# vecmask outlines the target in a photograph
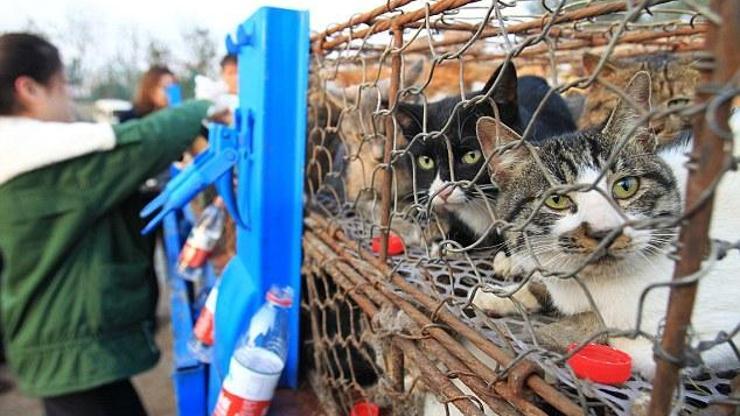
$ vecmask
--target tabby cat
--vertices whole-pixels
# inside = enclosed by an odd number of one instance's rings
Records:
[[[387,108],[390,79],[382,79],[372,85],[357,85],[342,87],[333,82],[326,82],[326,112],[338,116],[335,122],[336,129],[327,134],[333,138],[335,143],[330,150],[333,159],[329,162],[325,161],[321,167],[311,167],[315,170],[331,165],[332,174],[327,175],[325,190],[329,190],[334,197],[351,204],[358,215],[366,221],[375,224],[380,223],[380,197],[382,170],[379,166],[382,162],[386,136],[386,119],[376,114],[382,109]],[[399,201],[396,195],[404,195],[411,190],[411,180],[408,171],[397,163],[393,163],[392,205],[395,211],[403,210],[403,201]],[[407,244],[420,245],[425,238],[423,230],[414,223],[399,216],[393,216],[390,228],[396,233],[403,236]],[[419,77],[423,69],[423,60],[405,63],[403,70],[402,85],[412,85]],[[396,150],[405,148],[407,144],[401,132],[396,135],[394,146]]]
[[[490,207],[497,191],[484,170],[484,163],[475,129],[477,119],[495,114],[490,100],[463,107],[460,96],[446,98],[426,106],[426,132],[437,132],[425,137],[421,134],[423,130],[424,109],[421,105],[404,103],[400,104],[397,117],[409,144],[409,171],[413,171],[415,180],[415,190],[406,197],[422,204],[430,204],[439,214],[446,215],[449,222],[449,238],[465,246],[469,245],[486,236],[488,245],[495,243],[495,233],[490,233],[494,220]],[[529,76],[518,78],[514,64],[508,63],[499,67],[486,83],[484,89],[472,95],[481,95],[493,88],[491,98],[498,110],[501,120],[517,132],[523,132],[531,120],[533,114],[550,89],[545,80],[539,77]],[[550,136],[576,130],[575,124],[562,98],[553,92],[533,122],[527,137],[534,142],[538,142]],[[494,86],[495,82],[500,75],[500,81]]]
[[[500,187],[495,210],[500,217],[515,226],[504,232],[512,266],[517,271],[527,273],[534,271],[533,280],[544,284],[555,309],[566,316],[594,310],[580,285],[574,279],[540,274],[544,271],[567,275],[575,271],[610,329],[631,330],[636,327],[640,297],[649,285],[670,281],[675,262],[665,255],[672,250],[678,231],[672,220],[681,216],[688,173],[685,164],[692,139],[685,133],[667,144],[660,144],[655,134],[646,126],[637,122],[650,106],[651,82],[648,72],[638,72],[626,88],[625,94],[642,108],[632,108],[624,101],[619,102],[604,127],[585,130],[552,138],[537,146],[519,146],[491,157],[489,168],[493,179]],[[692,320],[694,341],[713,340],[720,331],[732,331],[740,321],[740,309],[736,306],[740,295],[740,256],[736,250],[714,265],[700,283]],[[732,171],[726,175],[717,192],[710,237],[735,242],[740,235],[740,218],[737,214],[740,175]],[[634,338],[612,337],[610,343],[632,356],[633,369],[649,379],[654,375],[653,345],[648,336]],[[669,289],[663,287],[649,291],[642,306],[641,329],[651,336],[657,334],[666,310]],[[493,154],[495,147],[520,140],[515,132],[490,117],[478,120],[477,132],[485,154]],[[702,358],[707,367],[727,369],[740,366],[734,351],[725,343],[704,352]],[[479,291],[473,302],[483,309],[500,314],[516,313],[512,301]],[[526,286],[513,297],[531,311],[542,307]],[[618,142],[628,140],[612,164],[606,165]]]
[[[681,57],[674,54],[660,53],[629,58],[608,59],[599,74],[598,78],[616,86],[626,85],[632,76],[639,71],[645,71],[650,75],[652,82],[651,104],[653,109],[663,110],[687,104],[692,101],[700,77],[691,57]],[[597,80],[589,87],[584,104],[584,109],[579,120],[579,128],[596,127],[604,122],[618,101],[618,95],[611,91],[602,83]],[[669,142],[683,129],[690,127],[690,119],[674,114],[651,122],[651,127],[657,135],[660,142]],[[602,56],[585,53],[583,57],[583,65],[588,75],[595,72]]]

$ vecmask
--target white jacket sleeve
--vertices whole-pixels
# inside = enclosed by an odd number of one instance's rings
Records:
[[[21,174],[53,164],[94,152],[109,150],[115,148],[115,135],[111,125],[102,123],[70,123],[48,122],[19,117],[0,117],[0,185]]]

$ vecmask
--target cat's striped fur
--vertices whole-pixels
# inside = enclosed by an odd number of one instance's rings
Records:
[[[596,127],[602,124],[613,110],[619,100],[619,96],[607,87],[606,83],[619,87],[627,84],[633,75],[639,71],[645,71],[651,76],[651,105],[653,109],[664,110],[683,106],[692,101],[700,78],[699,72],[694,65],[694,59],[689,56],[678,56],[674,54],[659,53],[628,58],[609,58],[602,67],[595,82],[590,86],[585,97],[584,109],[578,123],[581,129]],[[690,119],[676,114],[659,118],[651,122],[651,127],[655,132],[660,142],[670,142],[681,130],[690,127]],[[601,56],[585,53],[583,57],[583,67],[588,75],[596,72]]]
[[[514,270],[526,273],[534,272],[534,278],[546,285],[554,308],[566,316],[597,309],[610,329],[632,331],[638,320],[639,302],[643,291],[651,284],[671,281],[675,262],[667,256],[678,233],[673,220],[681,215],[687,174],[685,153],[690,149],[690,136],[683,135],[666,145],[658,145],[658,138],[639,121],[650,103],[650,76],[640,71],[626,88],[626,95],[644,107],[636,110],[621,101],[605,126],[552,139],[537,147],[520,147],[491,158],[492,178],[501,188],[496,207],[497,215],[514,225],[504,233]],[[735,251],[712,268],[701,283],[693,319],[694,340],[711,340],[721,331],[732,331],[740,320],[740,311],[736,303],[740,296],[740,256]],[[642,330],[650,336],[633,339],[622,337],[612,338],[609,342],[632,355],[634,369],[649,378],[654,372],[653,349],[649,337],[657,334],[666,310],[668,288],[650,291],[642,305]],[[740,186],[740,177],[733,172],[727,174],[718,192],[710,237],[736,241],[740,235],[740,219],[731,212],[738,206],[735,190]],[[478,135],[486,154],[492,154],[496,145],[518,140],[515,134],[491,118],[479,120]],[[722,369],[740,366],[737,358],[728,345],[721,345],[701,355],[707,366]],[[513,313],[511,301],[479,291],[474,303],[483,308],[498,313]],[[554,185],[573,185],[557,189],[558,198],[567,198],[566,209],[554,209],[546,202]],[[637,190],[629,196],[618,189],[626,178],[636,178]],[[524,289],[518,297],[530,310],[540,307]],[[576,274],[593,299],[595,309],[575,279],[562,277]],[[613,164],[607,163],[621,141],[627,144],[615,155]]]

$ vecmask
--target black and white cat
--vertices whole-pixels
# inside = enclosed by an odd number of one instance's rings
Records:
[[[495,155],[490,159],[489,170],[500,189],[495,208],[497,216],[514,226],[503,233],[510,255],[511,267],[518,272],[535,272],[533,279],[544,284],[554,307],[565,316],[594,310],[583,289],[574,279],[544,276],[540,271],[555,272],[565,275],[576,271],[608,328],[627,331],[635,329],[641,296],[649,285],[671,281],[675,262],[665,254],[672,250],[678,231],[671,219],[679,218],[683,209],[687,176],[686,155],[691,148],[691,138],[688,134],[664,146],[658,146],[655,135],[639,122],[642,113],[649,108],[651,83],[648,73],[639,71],[625,89],[626,96],[643,109],[634,109],[624,101],[620,102],[603,127],[552,138],[537,146],[521,146]],[[695,342],[714,340],[720,331],[732,332],[740,322],[740,253],[733,249],[722,261],[705,264],[709,272],[701,278],[692,321],[692,335]],[[740,237],[739,199],[740,175],[728,171],[717,190],[710,234],[710,238],[736,242]],[[634,370],[650,379],[654,373],[653,345],[649,337],[611,338],[609,343],[631,355]],[[642,306],[641,329],[651,336],[657,335],[666,311],[669,289],[664,287],[649,291]],[[495,148],[520,139],[516,133],[487,116],[478,120],[477,133],[485,154],[493,154]],[[725,343],[701,353],[705,366],[716,369],[738,368],[740,362],[730,345]],[[473,302],[482,309],[500,314],[517,313],[511,300],[479,291]],[[526,286],[513,297],[529,310],[537,310],[541,305]],[[625,146],[614,156],[615,145],[629,135]],[[570,186],[553,193],[552,186]],[[615,163],[606,164],[612,155]]]
[[[426,131],[432,134],[428,137],[422,135],[424,123],[424,109],[422,105],[403,103],[399,104],[397,117],[407,141],[411,142],[408,149],[410,154],[408,171],[414,170],[414,191],[407,198],[415,198],[421,204],[430,204],[437,212],[447,216],[450,239],[467,246],[489,234],[488,244],[495,243],[495,233],[490,233],[494,220],[490,207],[497,191],[484,168],[484,161],[476,134],[476,123],[479,118],[494,115],[494,110],[491,100],[466,106],[462,105],[460,97],[449,97],[440,101],[428,104],[426,108]],[[514,65],[507,63],[499,67],[476,96],[483,95],[493,87],[490,97],[497,108],[501,120],[515,131],[522,133],[533,118],[533,114],[550,89],[544,79],[532,76],[518,78]],[[526,138],[535,143],[554,135],[575,131],[576,126],[566,104],[558,94],[552,93],[536,116]]]

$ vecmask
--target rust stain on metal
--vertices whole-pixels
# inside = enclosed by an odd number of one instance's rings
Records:
[[[705,122],[703,113],[694,118],[694,147],[691,157],[695,169],[690,171],[687,186],[685,207],[689,214],[680,230],[677,262],[673,280],[689,276],[700,269],[708,243],[714,196],[701,200],[705,191],[724,171],[732,154],[732,141],[723,140]],[[711,7],[722,19],[722,24],[717,26],[712,25],[706,39],[706,50],[714,49],[714,70],[705,73],[705,80],[715,87],[723,86],[735,76],[740,68],[740,55],[737,51],[737,41],[740,37],[740,2],[734,1],[712,0]],[[694,283],[671,286],[664,331],[661,346],[665,353],[679,360],[683,359],[687,331],[690,324],[698,283]],[[655,416],[668,414],[674,391],[678,382],[679,366],[656,355],[657,368],[649,410],[650,415]],[[728,123],[731,102],[727,101],[719,106],[714,121],[724,130],[729,132]],[[698,101],[706,102],[713,97],[705,93],[698,96]]]

